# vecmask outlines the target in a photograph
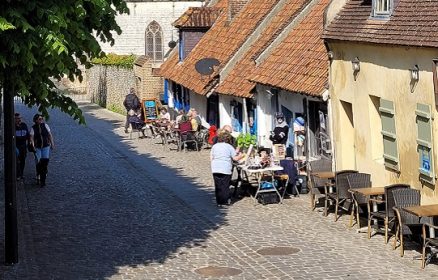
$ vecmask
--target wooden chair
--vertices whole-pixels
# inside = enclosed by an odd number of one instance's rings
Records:
[[[368,212],[368,239],[372,238],[371,237],[371,221],[380,219],[384,221],[385,233],[385,245],[388,241],[388,229],[390,223],[394,222],[395,218],[395,214],[393,208],[395,204],[393,193],[393,191],[400,189],[410,188],[410,186],[405,184],[394,184],[385,187],[384,200],[380,199],[376,199],[370,198],[368,202],[367,208]],[[384,204],[385,208],[384,210],[380,210],[374,211],[372,205],[373,203],[380,204]]]
[[[367,197],[366,197],[351,190],[357,188],[364,188],[371,187],[371,175],[366,173],[354,173],[356,174],[351,174],[347,176],[347,180],[349,185],[352,198],[353,204],[352,210],[350,216],[350,222],[349,227],[352,228],[352,223],[354,218],[356,219],[356,223],[360,229],[360,220],[359,213],[361,209],[360,206],[367,205]]]
[[[424,269],[427,263],[430,258],[426,259],[426,249],[429,248],[434,247],[438,247],[438,238],[436,237],[431,237],[426,234],[430,232],[430,229],[435,229],[433,230],[438,231],[438,226],[433,225],[428,223],[424,223],[422,227],[422,236],[423,240],[422,253],[422,260],[421,267]]]
[[[408,212],[403,209],[404,207],[415,206],[419,206],[421,197],[420,196],[420,192],[421,191],[409,188],[399,189],[393,191],[394,200],[395,204],[393,208],[395,212],[397,219],[396,233],[393,245],[393,249],[395,249],[397,244],[398,239],[400,242],[400,254],[403,258],[404,252],[404,235],[413,235],[415,227],[419,231],[422,225],[420,222],[420,217],[419,217]]]
[[[338,210],[341,203],[350,202],[352,201],[351,193],[349,191],[349,186],[347,178],[349,175],[359,172],[355,170],[344,170],[336,172],[335,180],[335,192],[329,192],[329,185],[325,185],[325,200],[324,215],[327,216],[328,212],[329,202],[332,201],[335,203],[335,213],[334,221],[336,222],[338,219]],[[348,207],[346,210],[348,211]]]
[[[309,162],[310,172],[310,182],[309,186],[310,192],[310,201],[312,211],[316,208],[317,203],[320,198],[325,198],[324,190],[324,186],[332,182],[328,181],[330,180],[317,178],[317,177],[312,175],[312,171],[313,172],[332,171],[332,161],[326,159],[322,159],[318,160]]]

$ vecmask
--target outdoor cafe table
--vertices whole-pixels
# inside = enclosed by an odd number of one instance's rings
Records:
[[[311,175],[320,179],[334,180],[336,175],[336,173],[331,171],[323,171],[319,172],[312,172]],[[333,185],[332,183],[329,187],[329,192],[332,193],[333,191]]]
[[[321,179],[334,179],[336,175],[336,173],[331,171],[324,171],[320,172],[313,172],[310,174]]]
[[[254,200],[254,204],[258,203],[257,202],[257,197],[260,193],[271,192],[275,192],[278,196],[281,204],[283,199],[276,187],[271,188],[265,190],[261,189],[261,180],[264,174],[269,173],[272,177],[272,183],[274,180],[275,171],[282,171],[283,167],[282,166],[274,165],[275,166],[264,167],[266,168],[254,169],[248,169],[248,166],[246,166],[242,167],[242,169],[246,174],[246,175],[250,174],[255,176],[257,180],[257,190],[253,198]]]
[[[384,195],[385,191],[385,188],[383,187],[368,187],[364,188],[355,188],[350,190],[353,192],[358,193],[368,198],[378,196],[380,195]],[[373,201],[373,211],[377,213],[378,209],[377,203]],[[366,228],[368,227],[363,227],[358,230],[358,232],[362,232],[368,229]],[[377,224],[377,220],[374,219],[373,223],[376,225]]]
[[[431,218],[437,216],[438,216],[438,204],[435,204],[431,205],[413,206],[402,208],[406,211],[419,217],[427,217]],[[435,230],[432,228],[430,228],[430,236],[431,238],[435,238]]]

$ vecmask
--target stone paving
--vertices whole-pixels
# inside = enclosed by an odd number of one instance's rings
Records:
[[[438,266],[430,263],[425,270],[420,270],[420,261],[412,259],[419,254],[418,246],[409,248],[402,259],[397,251],[393,251],[390,244],[384,245],[382,234],[370,239],[347,227],[348,215],[344,216],[335,224],[332,214],[325,218],[319,211],[311,212],[307,195],[286,199],[283,205],[255,205],[249,196],[226,208],[216,208],[209,162],[209,150],[180,152],[164,148],[157,139],[130,139],[122,130],[124,117],[84,102],[81,106],[87,118],[87,126],[79,126],[62,113],[55,110],[49,123],[54,132],[56,147],[50,162],[47,186],[39,189],[33,182],[33,163],[29,156],[25,181],[18,186],[20,226],[20,263],[12,267],[0,266],[1,279],[204,279],[209,278],[196,273],[197,269],[212,266],[240,269],[240,274],[220,279],[434,279],[438,273]],[[270,247],[290,247],[298,250],[289,255],[265,255],[257,252]],[[16,111],[22,111],[29,123],[33,112],[18,104]],[[1,196],[0,222],[3,227],[3,193]],[[3,243],[3,230],[0,236]]]

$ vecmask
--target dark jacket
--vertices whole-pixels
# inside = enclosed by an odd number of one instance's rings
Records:
[[[131,94],[126,95],[125,99],[123,103],[124,106],[127,111],[131,110],[138,110],[140,107],[140,102],[138,98],[135,94],[129,93]]]
[[[46,124],[44,123],[40,123],[42,124],[36,124],[32,126],[34,133],[34,138],[35,148],[42,148],[50,146],[49,137],[49,133],[46,127]]]
[[[27,145],[27,141],[28,141],[30,136],[29,133],[27,125],[24,123],[20,123],[20,124],[18,127],[16,124],[15,129],[16,143],[16,147],[19,149],[26,149]]]
[[[287,143],[289,127],[286,125],[287,126],[280,127],[278,126],[274,128],[273,133],[269,138],[272,142],[274,144],[285,144]]]

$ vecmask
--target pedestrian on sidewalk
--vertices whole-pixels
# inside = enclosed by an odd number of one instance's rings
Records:
[[[232,160],[237,161],[243,158],[244,154],[240,153],[230,144],[232,137],[228,131],[224,130],[219,130],[217,140],[218,142],[212,146],[210,157],[211,161],[211,168],[214,180],[216,201],[218,206],[225,205],[230,205],[231,203],[230,188],[229,190],[232,174]]]
[[[17,160],[17,173],[16,171],[17,180],[23,179],[23,174],[25,166],[26,159],[27,153],[27,148],[30,138],[28,127],[26,123],[22,122],[22,119],[20,113],[15,113],[15,129],[16,143],[17,153],[18,151]]]
[[[48,170],[48,166],[50,155],[50,150],[55,148],[54,141],[52,133],[50,128],[44,121],[43,116],[39,114],[35,114],[33,118],[34,125],[31,127],[30,134],[30,138],[31,146],[35,149],[36,165],[37,181],[43,188],[46,184],[46,178]]]
[[[125,133],[128,133],[129,124],[129,120],[130,114],[128,113],[132,110],[134,111],[134,115],[140,113],[138,112],[141,107],[141,105],[138,97],[137,96],[134,88],[130,88],[129,92],[126,96],[124,101],[123,104],[127,112],[125,126]]]

